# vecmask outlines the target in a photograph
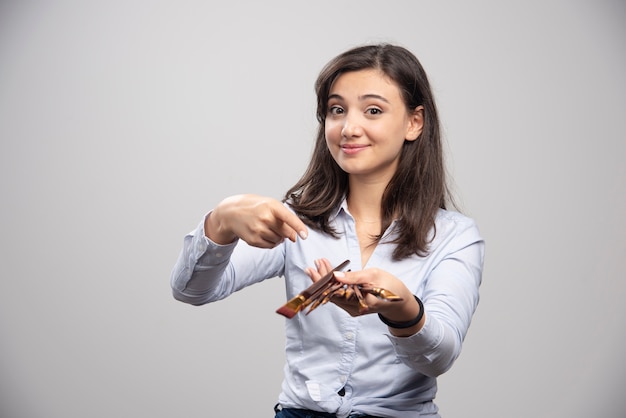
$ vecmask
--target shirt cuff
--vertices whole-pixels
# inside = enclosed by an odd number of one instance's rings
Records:
[[[218,244],[206,237],[204,227],[204,218],[193,233],[193,238],[194,242],[193,246],[195,254],[196,267],[206,267],[218,265],[229,259],[237,244],[238,239],[231,243],[224,245]]]
[[[444,336],[444,329],[438,321],[434,321],[430,315],[426,315],[426,319],[424,325],[417,333],[407,337],[398,337],[390,334],[386,334],[392,344],[399,359],[404,359],[413,362],[422,360],[432,360],[431,355],[436,353],[436,350],[442,341]]]

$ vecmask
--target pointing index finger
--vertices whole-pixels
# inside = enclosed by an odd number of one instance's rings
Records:
[[[298,235],[302,239],[306,239],[308,236],[308,230],[306,226],[302,220],[294,213],[288,209],[282,204],[275,212],[275,216]],[[292,234],[288,234],[289,239],[295,242],[295,238],[292,238]]]

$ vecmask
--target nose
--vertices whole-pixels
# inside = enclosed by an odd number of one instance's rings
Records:
[[[362,126],[358,123],[358,119],[355,115],[346,114],[345,118],[344,118],[341,132],[342,136],[346,138],[357,137],[362,135]]]

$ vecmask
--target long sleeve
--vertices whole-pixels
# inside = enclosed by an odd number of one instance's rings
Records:
[[[424,327],[415,335],[408,337],[397,337],[389,336],[400,360],[411,367],[428,376],[435,377],[447,371],[452,365],[460,353],[462,344],[479,301],[479,287],[481,282],[484,254],[484,242],[472,222],[461,228],[459,224],[439,252],[441,257],[430,273],[426,276],[421,297],[425,305],[426,321]]]
[[[172,272],[170,281],[174,298],[183,302],[194,305],[200,305],[222,299],[239,290],[254,283],[283,274],[284,258],[282,245],[270,250],[251,247],[244,242],[239,240],[227,245],[216,244],[204,235],[204,218],[195,230],[184,236],[183,246]]]

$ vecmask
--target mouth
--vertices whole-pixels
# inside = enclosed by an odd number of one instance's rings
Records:
[[[347,154],[352,155],[357,153],[369,147],[369,145],[359,144],[342,144],[340,147],[343,152]]]

